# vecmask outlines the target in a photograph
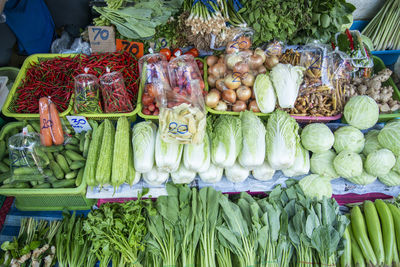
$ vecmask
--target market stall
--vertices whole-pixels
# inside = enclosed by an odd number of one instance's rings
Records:
[[[263,1],[240,0],[220,1],[162,0],[118,1],[92,2],[93,22],[74,42],[65,31],[51,46],[52,53],[34,54],[27,57],[16,76],[0,79],[0,91],[7,95],[1,110],[6,119],[0,130],[0,194],[3,198],[4,227],[0,235],[1,248],[0,263],[6,266],[183,266],[223,267],[236,266],[400,266],[400,134],[400,92],[394,81],[394,68],[384,55],[397,58],[400,41],[398,22],[400,4],[398,0],[389,0],[363,30],[353,22],[354,5],[341,1]]]

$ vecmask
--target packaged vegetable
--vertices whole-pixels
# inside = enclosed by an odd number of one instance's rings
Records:
[[[163,88],[158,99],[158,105],[160,109],[159,124],[162,139],[166,142],[175,142],[181,144],[199,144],[203,141],[206,125],[206,118],[203,94],[204,84],[197,65],[192,55],[183,55],[170,61],[168,68],[170,81],[172,88]]]
[[[50,98],[46,97],[42,97],[39,101],[40,126],[40,137],[42,145],[47,146],[55,145],[59,145],[63,144],[65,140],[63,127],[56,105],[52,102]]]
[[[109,72],[100,77],[101,88],[103,103],[103,109],[105,113],[128,113],[133,111],[133,105],[129,97],[129,93],[126,89],[123,77],[120,72]]]
[[[74,96],[74,113],[102,113],[101,105],[100,100],[100,93],[99,89],[100,87],[99,80],[96,76],[87,73],[88,69],[85,69],[85,73],[77,75],[74,79],[74,89],[75,87]]]

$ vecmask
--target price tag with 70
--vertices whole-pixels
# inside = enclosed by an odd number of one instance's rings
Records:
[[[82,116],[66,116],[70,124],[73,128],[76,133],[79,133],[83,131],[87,131],[92,129],[86,118]]]

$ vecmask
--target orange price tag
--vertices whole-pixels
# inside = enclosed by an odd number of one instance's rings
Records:
[[[116,50],[119,51],[128,51],[132,53],[138,58],[142,57],[144,53],[144,44],[139,42],[130,41],[118,39],[116,39]]]

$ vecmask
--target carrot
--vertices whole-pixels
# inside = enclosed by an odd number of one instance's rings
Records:
[[[40,136],[42,145],[46,146],[50,146],[54,143],[52,141],[51,128],[51,121],[49,115],[49,104],[48,99],[47,97],[43,97],[39,99],[39,104],[40,124]]]
[[[49,101],[50,103],[50,118],[52,122],[51,127],[52,138],[53,142],[55,145],[59,145],[63,144],[64,140],[64,134],[61,121],[59,115],[59,114],[55,105],[53,102]]]

